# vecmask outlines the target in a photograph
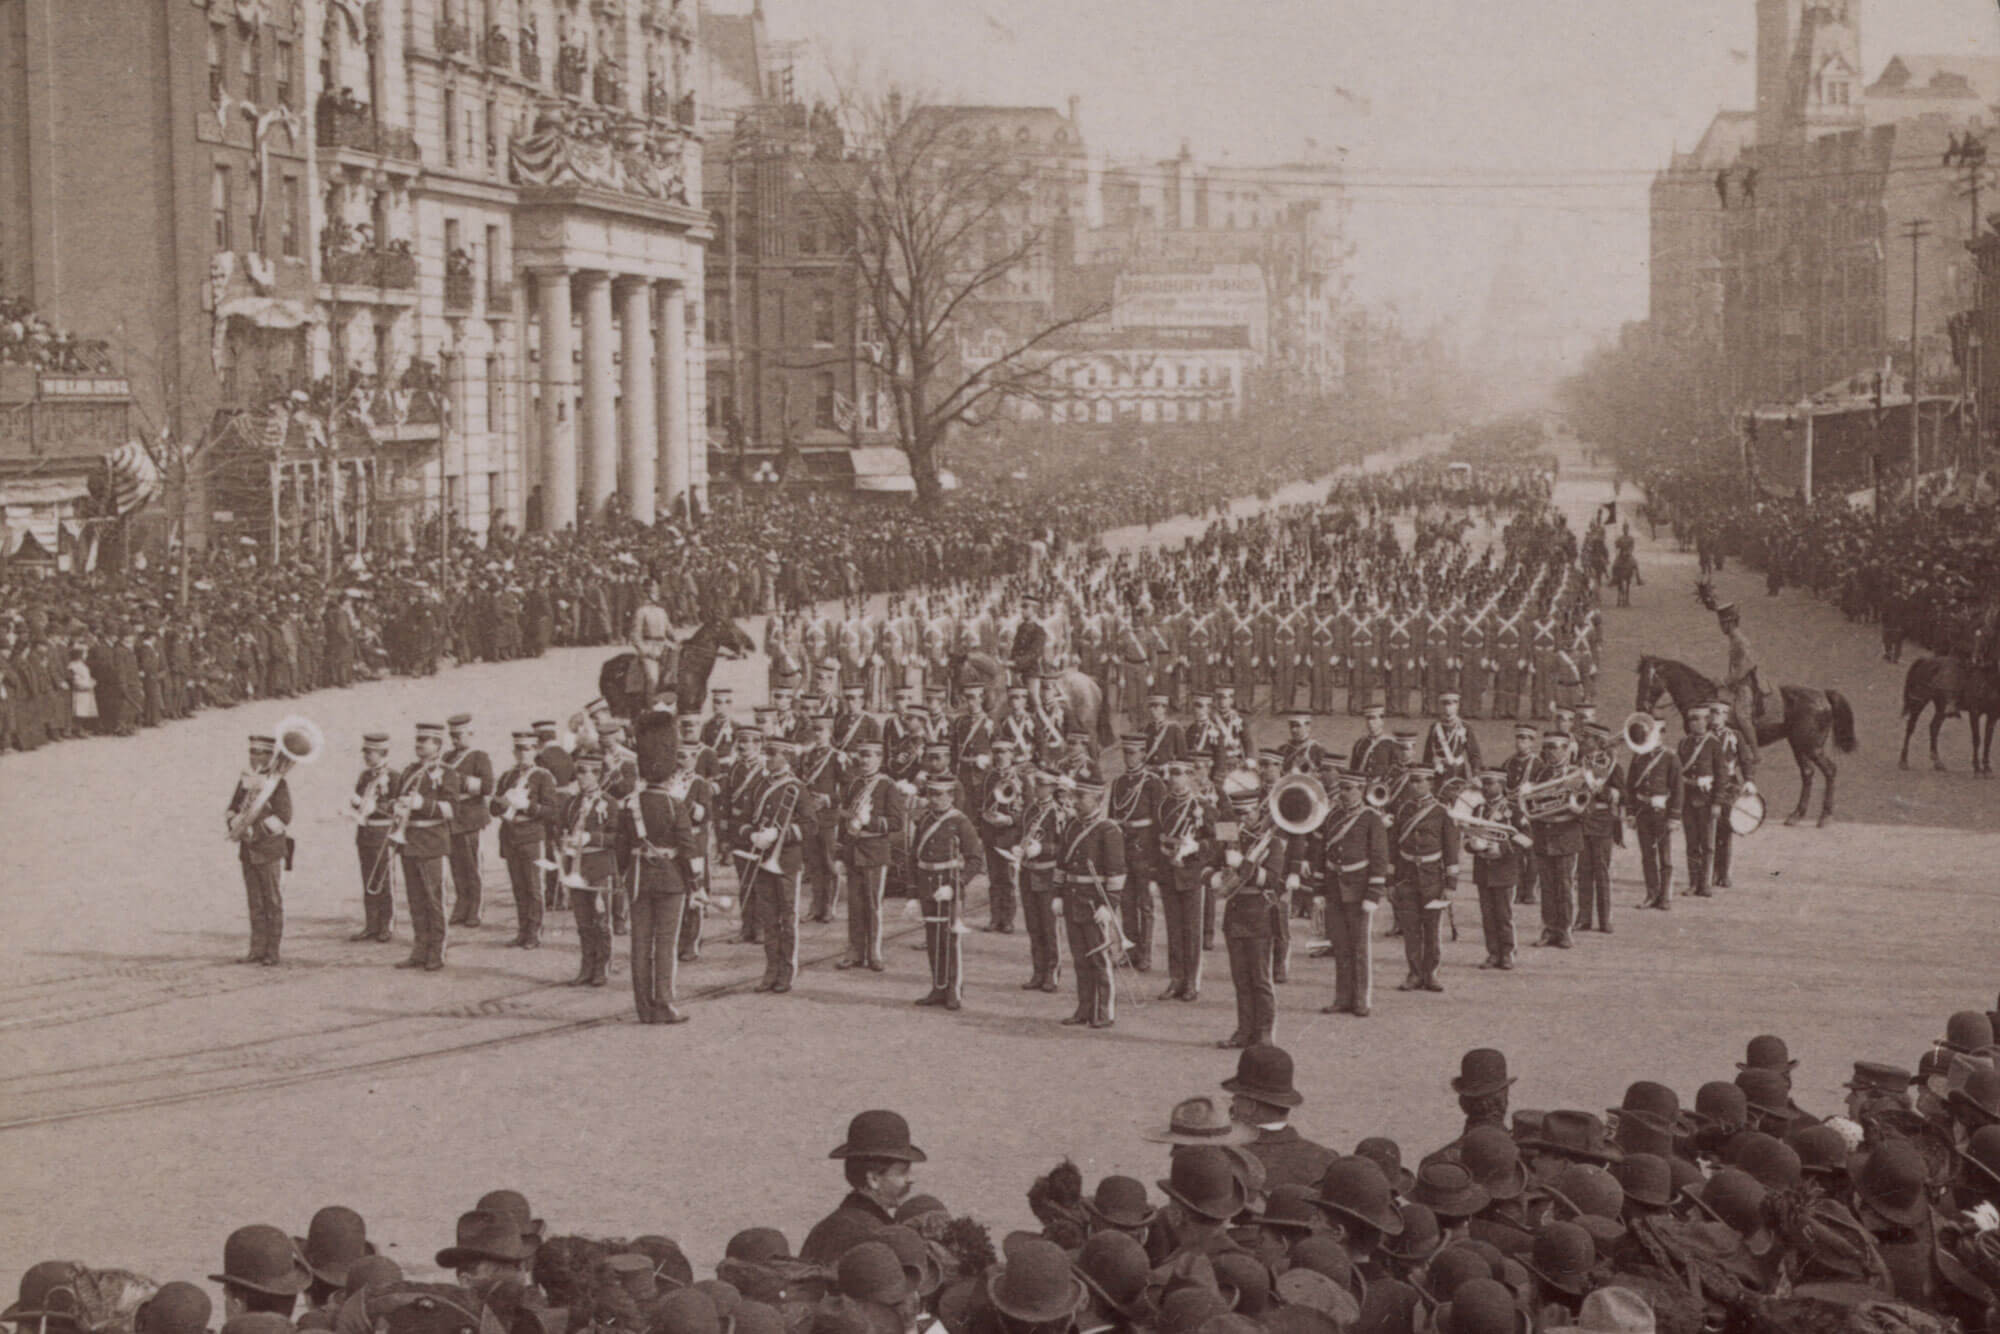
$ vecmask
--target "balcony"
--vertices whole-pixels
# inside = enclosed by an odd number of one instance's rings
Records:
[[[592,72],[592,97],[601,106],[624,108],[625,103],[625,89],[612,64],[607,60],[599,63]]]
[[[471,312],[475,303],[476,280],[472,271],[459,272],[447,272],[444,282],[444,306],[447,312]]]
[[[496,69],[507,70],[512,68],[512,45],[504,28],[495,23],[489,30],[484,41],[482,55],[485,64]]]
[[[316,143],[323,149],[343,150],[413,163],[421,163],[421,152],[411,131],[403,127],[379,124],[368,105],[357,101],[345,103],[330,95],[323,95],[316,110]]]
[[[472,37],[468,26],[446,16],[437,20],[434,29],[434,49],[441,57],[463,57],[471,50]]]
[[[327,254],[322,263],[322,276],[325,283],[338,286],[368,287],[397,292],[414,292],[417,284],[417,267],[414,255],[404,248],[384,248],[375,250],[356,250]]]

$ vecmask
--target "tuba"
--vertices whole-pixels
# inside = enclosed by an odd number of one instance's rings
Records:
[[[1645,755],[1657,750],[1663,742],[1664,723],[1643,711],[1634,711],[1624,722],[1622,731],[1625,744],[1636,755]]]
[[[321,729],[309,719],[295,715],[282,719],[275,731],[275,750],[263,773],[263,779],[253,799],[229,819],[225,836],[231,841],[245,841],[262,815],[280,779],[294,767],[315,762],[324,750],[325,742]]]
[[[1295,836],[1311,833],[1324,823],[1331,811],[1331,803],[1321,783],[1314,777],[1304,774],[1293,774],[1281,778],[1274,784],[1266,802],[1273,822],[1284,833]]]
[[[1022,797],[1021,782],[1015,777],[1009,774],[995,783],[989,796],[985,814],[990,819],[1001,814],[1010,818],[1017,815]]]

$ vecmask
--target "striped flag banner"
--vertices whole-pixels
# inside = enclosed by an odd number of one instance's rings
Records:
[[[151,456],[139,441],[133,439],[105,456],[116,513],[122,517],[140,508],[158,495],[161,489],[160,473]]]

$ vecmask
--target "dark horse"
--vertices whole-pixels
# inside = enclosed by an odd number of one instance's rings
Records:
[[[675,683],[680,709],[698,714],[704,706],[710,677],[718,657],[740,658],[755,651],[757,645],[731,618],[711,615],[677,646],[678,665]],[[649,703],[645,698],[645,678],[636,653],[628,650],[604,662],[598,678],[599,693],[616,716],[630,719]]]
[[[1947,770],[1938,752],[1938,736],[1952,700],[1966,713],[1971,734],[1973,773],[1991,777],[1992,771],[1990,758],[1996,721],[2000,721],[2000,668],[1992,663],[1977,663],[1955,656],[1919,658],[1907,670],[1903,692],[1904,737],[1899,766],[1909,768],[1908,751],[1912,734],[1926,708],[1934,710],[1929,729],[1930,757],[1935,770]]]
[[[1818,824],[1823,827],[1832,818],[1837,767],[1826,749],[1829,736],[1842,754],[1855,751],[1857,743],[1851,706],[1839,692],[1786,685],[1779,688],[1785,706],[1782,720],[1766,719],[1756,725],[1755,740],[1759,749],[1782,739],[1790,745],[1800,775],[1801,789],[1796,808],[1783,821],[1793,826],[1803,819],[1809,804],[1815,767],[1825,776],[1824,798]],[[1688,708],[1717,698],[1717,685],[1686,663],[1644,655],[1639,661],[1635,708],[1650,713],[1662,694],[1670,694],[1685,727]],[[1732,717],[1732,724],[1740,730],[1748,729],[1751,719]]]

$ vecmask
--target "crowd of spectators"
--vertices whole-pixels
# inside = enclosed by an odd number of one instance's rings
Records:
[[[2000,508],[1990,504],[1855,506],[1843,495],[1821,496],[1808,503],[1798,497],[1758,494],[1737,471],[1666,468],[1645,475],[1646,513],[1654,528],[1668,527],[1683,550],[1697,550],[1704,575],[1734,558],[1763,573],[1771,596],[1789,586],[1806,588],[1837,606],[1851,620],[1880,623],[1885,655],[1897,659],[1906,640],[1931,653],[1990,659],[1995,650],[1992,631],[2000,583]]]
[[[22,299],[0,296],[0,365],[25,366],[48,372],[80,374],[101,374],[110,372],[111,364],[108,345],[101,340],[81,340],[39,314]]]
[[[652,592],[679,626],[876,593],[1001,580],[1042,555],[1123,525],[1218,511],[1234,497],[1332,471],[1353,453],[1318,436],[1262,438],[1217,434],[1136,460],[1126,451],[1034,449],[1004,476],[978,470],[933,513],[890,500],[800,490],[727,492],[699,519],[525,535],[500,526],[483,542],[458,532],[441,562],[434,530],[405,553],[373,553],[330,570],[302,560],[275,565],[229,547],[193,555],[185,579],[175,562],[129,570],[49,574],[43,566],[0,567],[0,752],[91,733],[125,734],[206,708],[292,695],[389,674],[428,675],[444,664],[535,657],[552,646],[608,644],[623,638],[632,612]]]
[[[1655,1334],[1972,1334],[2000,1329],[2000,1081],[1992,1011],[1955,1012],[1914,1066],[1857,1060],[1840,1111],[1822,1118],[1794,1101],[1795,1058],[1781,1036],[1760,1035],[1687,1102],[1670,1085],[1640,1077],[1611,1109],[1522,1110],[1504,1052],[1470,1049],[1450,1085],[1465,1122],[1451,1142],[1411,1155],[1393,1125],[1341,1152],[1318,1138],[1335,1111],[1305,1106],[1289,1052],[1267,1043],[1247,1048],[1218,1088],[1181,1099],[1138,1133],[1159,1148],[1155,1172],[1089,1180],[1066,1158],[1026,1188],[1036,1228],[993,1236],[993,1197],[948,1204],[919,1190],[932,1151],[952,1151],[951,1126],[915,1136],[905,1116],[883,1108],[856,1113],[832,1154],[848,1192],[824,1218],[750,1220],[701,1271],[672,1234],[713,1220],[663,1216],[659,1233],[603,1239],[582,1218],[546,1224],[519,1189],[489,1190],[429,1247],[371,1234],[363,1213],[343,1203],[298,1213],[301,1229],[253,1223],[230,1232],[208,1282],[220,1295],[221,1334],[998,1334]],[[208,1286],[53,1258],[28,1266],[4,1319],[33,1334],[207,1334],[218,1313]]]

